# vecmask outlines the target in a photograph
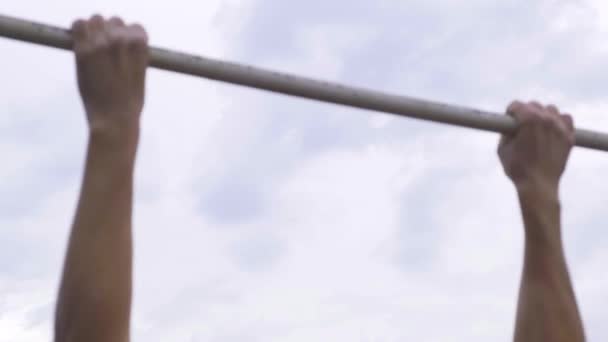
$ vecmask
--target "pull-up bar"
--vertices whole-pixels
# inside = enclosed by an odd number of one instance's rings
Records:
[[[352,87],[336,83],[331,83],[239,64],[182,53],[159,48],[150,47],[150,66],[156,68],[270,91],[300,97],[414,118],[501,133],[512,133],[515,127],[513,119],[505,115],[487,112],[469,108],[444,104],[403,96],[388,94],[362,88]],[[70,31],[61,28],[0,15],[0,36],[67,50],[71,50],[73,45]],[[576,145],[593,149],[608,151],[608,134],[580,129],[576,129]]]

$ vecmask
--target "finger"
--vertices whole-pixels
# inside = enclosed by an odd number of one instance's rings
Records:
[[[543,110],[546,108],[540,102],[533,100],[529,102],[528,101],[528,105],[535,109],[536,110]]]
[[[146,31],[141,24],[133,24],[127,27],[130,35],[129,42],[129,48],[131,52],[140,63],[141,68],[137,69],[138,75],[142,78],[140,79],[145,79],[147,69],[149,62],[149,56],[148,35]]]
[[[509,106],[507,110],[507,114],[513,117],[518,124],[518,125],[528,121],[534,118],[534,114],[535,110],[532,106],[525,104],[519,101],[513,101]]]
[[[136,23],[128,26],[130,32],[132,33],[134,38],[139,40],[139,41],[144,43],[147,44],[149,39],[148,35],[145,29],[142,25]]]
[[[517,111],[518,111],[525,105],[521,102],[516,100],[512,102],[511,102],[507,108],[506,113],[511,116]]]
[[[74,48],[75,51],[80,51],[82,46],[85,42],[87,38],[87,23],[83,20],[80,19],[73,22],[71,27],[71,31],[73,40]]]
[[[79,19],[73,22],[71,26],[71,32],[73,36],[74,39],[78,39],[81,40],[85,38],[87,33],[86,28],[87,28],[85,20]]]
[[[563,123],[565,127],[565,131],[571,140],[573,144],[575,140],[575,128],[573,118],[570,114],[565,114],[560,116],[561,120]]]
[[[554,126],[562,133],[566,135],[569,135],[570,131],[567,124],[560,115],[547,114],[549,117],[549,122]]]
[[[104,27],[105,33],[107,38],[112,42],[117,43],[117,41],[120,46],[124,36],[124,29],[125,25],[123,20],[120,18],[115,16],[106,21]]]
[[[532,107],[537,110],[539,110],[541,111],[545,109],[544,106],[537,101],[532,101],[528,102],[528,105]]]
[[[573,131],[574,129],[574,124],[573,117],[569,114],[565,114],[561,115],[561,117],[562,121],[566,124],[566,126],[568,129]]]
[[[125,25],[124,21],[120,18],[116,16],[114,16],[110,18],[107,23],[111,26],[117,27],[121,27],[125,26]]]
[[[92,16],[87,23],[87,29],[90,40],[92,44],[97,46],[102,45],[106,42],[105,21],[101,15],[95,14],[97,15]]]
[[[551,104],[547,106],[546,105],[545,110],[548,112],[552,115],[556,116],[560,116],[560,112],[556,105]]]
[[[528,119],[534,119],[542,121],[546,124],[550,124],[555,121],[552,120],[553,114],[543,106],[543,105],[536,101],[530,101],[526,106],[532,116]]]
[[[136,24],[132,24],[127,27],[129,43],[129,48],[134,52],[144,58],[148,58],[148,36],[145,30],[142,25]]]
[[[561,115],[561,118],[567,128],[568,132],[568,135],[570,139],[570,141],[573,145],[575,142],[575,127],[574,123],[573,118],[570,114],[563,114],[565,115]]]
[[[128,36],[126,31],[126,27],[112,24],[108,23],[104,29],[106,37],[108,43],[111,47],[110,52],[117,57],[116,61],[119,61],[120,64],[124,64],[125,60],[123,59],[126,57],[123,53],[126,47],[128,40]]]
[[[93,32],[102,30],[104,26],[105,22],[103,17],[99,14],[95,14],[89,19],[88,24],[88,28]]]

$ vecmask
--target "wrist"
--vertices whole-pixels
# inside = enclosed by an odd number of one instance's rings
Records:
[[[549,203],[559,203],[559,181],[555,182],[549,180],[543,179],[539,177],[539,179],[533,179],[517,182],[515,185],[520,201],[529,201]]]
[[[132,165],[134,162],[139,142],[139,129],[131,131],[127,134],[114,131],[100,130],[95,130],[91,129],[89,133],[88,149],[90,156],[106,161],[108,165],[118,166],[121,165]]]
[[[529,184],[517,186],[517,191],[525,227],[525,231],[526,245],[559,245],[561,242],[561,230],[560,226],[561,206],[558,193],[558,187],[547,183],[529,183]]]
[[[138,122],[133,124],[123,125],[109,125],[91,124],[89,127],[89,144],[98,149],[102,149],[114,153],[123,153],[128,152],[135,153],[139,142],[139,135],[140,131]]]
[[[561,207],[557,187],[539,185],[521,186],[517,187],[518,198],[524,213],[534,213],[551,215],[551,216],[560,214]]]

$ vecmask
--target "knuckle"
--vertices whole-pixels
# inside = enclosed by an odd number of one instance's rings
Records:
[[[120,17],[116,16],[112,16],[109,20],[108,22],[111,24],[115,25],[120,26],[124,25],[124,23],[122,19]]]
[[[549,113],[542,111],[537,115],[542,122],[547,123],[555,123],[556,121]]]
[[[147,43],[148,39],[148,34],[144,27],[142,25],[138,24],[134,24],[129,27],[129,28],[132,33],[133,31],[133,34],[144,42]]]
[[[552,128],[558,128],[557,122],[550,117],[546,115],[541,115],[543,116],[539,116],[539,122],[543,127]]]
[[[90,19],[89,21],[93,23],[103,23],[104,21],[104,17],[102,15],[98,14],[94,14]]]
[[[519,111],[523,105],[522,101],[516,100],[510,103],[507,108],[507,112],[508,114],[512,114]]]
[[[527,104],[522,103],[517,109],[518,112],[524,114],[531,115],[529,114],[534,114],[536,111],[533,105]]]
[[[115,29],[112,29],[108,30],[108,38],[107,38],[109,46],[114,47],[121,47],[126,45],[127,43],[127,38],[122,30],[114,28]]]
[[[542,118],[542,114],[533,107],[532,107],[528,105],[524,105],[520,110],[519,112],[522,116],[525,122],[526,121],[540,121]]]
[[[522,121],[522,125],[540,126],[544,126],[551,122],[548,120],[546,116],[542,115],[536,111],[534,110],[526,110],[522,116],[521,123]]]
[[[130,29],[136,31],[134,30],[141,31],[145,31],[144,27],[140,24],[138,23],[134,23],[129,26]]]
[[[513,100],[515,101],[512,101],[510,105],[513,106],[518,106],[518,107],[523,105],[522,101],[518,100]]]
[[[527,103],[526,107],[529,112],[540,115],[544,112],[544,107],[537,102],[532,102],[528,104]]]
[[[147,44],[146,40],[141,37],[135,37],[137,38],[133,38],[128,41],[128,46],[132,49],[136,51],[143,51],[147,48]]]
[[[73,31],[82,31],[85,27],[85,21],[81,19],[78,19],[74,21],[73,22],[71,26],[71,27]]]
[[[542,104],[537,101],[532,101],[527,104],[526,105],[527,109],[528,107],[530,111],[541,114],[545,112],[545,108]]]
[[[527,106],[522,112],[529,117],[534,120],[538,120],[538,121],[542,120],[543,116],[539,111],[534,108]]]
[[[546,114],[552,116],[557,116],[559,115],[559,111],[557,107],[552,105],[548,106],[547,106],[545,110]]]
[[[132,50],[136,52],[142,52],[146,50],[147,50],[148,45],[148,41],[147,37],[144,32],[139,31],[130,31],[130,33],[128,41],[128,47]]]

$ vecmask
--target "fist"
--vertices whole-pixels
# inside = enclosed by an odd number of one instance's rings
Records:
[[[97,14],[88,20],[77,20],[72,26],[79,89],[86,112],[89,126],[91,133],[108,133],[112,136],[130,134],[139,128],[139,117],[144,105],[145,81],[145,76],[148,63],[148,38],[144,28],[139,25],[126,25],[120,18],[113,18],[106,20]]]
[[[498,154],[506,174],[514,183],[518,189],[529,186],[549,186],[556,190],[561,177],[565,169],[570,152],[575,140],[573,120],[571,116],[561,114],[556,106],[550,105],[545,107],[535,101],[526,104],[516,101],[507,108],[507,114],[512,116],[518,124],[513,135],[503,135],[498,148]]]

